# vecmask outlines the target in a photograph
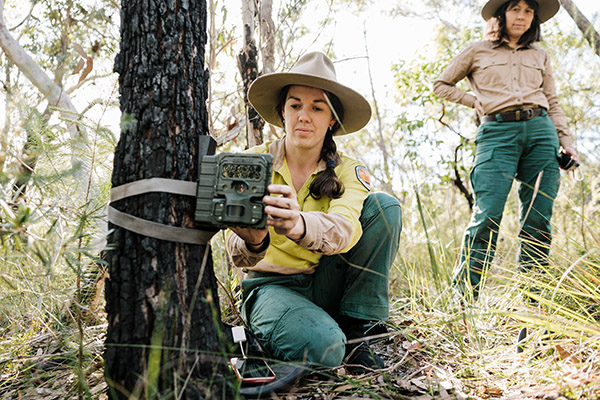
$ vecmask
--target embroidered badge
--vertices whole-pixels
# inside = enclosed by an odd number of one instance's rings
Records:
[[[355,169],[357,178],[363,185],[368,191],[371,191],[371,187],[370,176],[367,170],[364,166],[356,166]]]

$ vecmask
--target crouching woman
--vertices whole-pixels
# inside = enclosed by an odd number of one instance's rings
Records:
[[[388,275],[397,252],[402,223],[399,201],[386,193],[371,193],[368,172],[361,163],[338,152],[334,136],[358,131],[368,123],[371,115],[370,106],[364,97],[350,88],[338,83],[332,61],[324,53],[314,52],[303,56],[290,71],[263,75],[252,83],[247,97],[265,121],[285,129],[284,138],[249,149],[255,153],[269,153],[274,156],[272,182],[268,189],[270,194],[263,198],[268,219],[266,229],[230,228],[234,233],[229,236],[227,246],[236,267],[243,268],[247,273],[242,283],[243,298],[242,315],[249,328],[276,358],[287,361],[304,361],[316,366],[335,367],[341,365],[345,357],[348,364],[375,369],[384,367],[384,362],[364,343],[365,326],[374,321],[388,320]]]

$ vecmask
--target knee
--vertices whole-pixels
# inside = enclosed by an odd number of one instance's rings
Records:
[[[402,211],[400,203],[395,197],[383,192],[377,192],[369,194],[363,206],[362,217],[366,219],[377,218],[383,220],[380,222],[384,223],[399,234],[402,228]]]
[[[271,335],[270,346],[276,357],[291,361],[306,361],[314,365],[329,367],[336,367],[341,365],[345,351],[345,335],[334,320],[323,312],[315,314],[314,309],[296,309],[289,312],[281,318]]]

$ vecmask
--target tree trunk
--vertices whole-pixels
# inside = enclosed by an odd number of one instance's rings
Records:
[[[249,148],[264,142],[262,131],[265,122],[249,103],[247,96],[249,86],[258,76],[258,52],[254,37],[254,18],[256,14],[256,10],[254,0],[242,0],[242,10],[243,28],[244,44],[243,48],[238,56],[238,65],[242,78],[244,86],[244,102],[246,107],[247,119],[247,144]]]
[[[228,374],[225,359],[213,355],[219,354],[220,346],[217,330],[221,323],[216,283],[209,246],[193,245],[164,241],[139,235],[111,224],[110,229],[115,229],[109,239],[109,250],[106,255],[110,277],[106,283],[106,305],[108,325],[105,347],[105,373],[112,398],[207,398],[231,398],[222,377]],[[205,103],[208,87],[208,72],[204,68],[206,36],[206,0],[121,0],[121,47],[115,61],[115,71],[119,73],[120,99],[123,122],[121,136],[115,152],[112,187],[138,180],[155,177],[194,181],[198,179],[198,136],[208,134],[208,117]],[[181,227],[192,227],[195,198],[155,192],[127,198],[112,204],[120,211],[163,224]]]
[[[580,11],[572,0],[560,0],[561,5],[562,5],[574,21],[586,40],[588,41],[590,45],[594,50],[596,54],[600,56],[600,34],[595,30],[593,26],[587,18]]]
[[[261,41],[261,52],[263,63],[263,69],[262,73],[270,73],[274,72],[275,64],[275,59],[274,55],[275,51],[275,25],[272,18],[273,8],[272,0],[263,0],[260,2],[259,15],[259,26]]]

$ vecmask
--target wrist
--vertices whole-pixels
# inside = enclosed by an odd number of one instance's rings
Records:
[[[286,235],[290,240],[297,241],[303,239],[306,233],[306,228],[305,221],[302,215],[302,213],[293,231]]]
[[[261,242],[255,243],[245,241],[246,247],[251,251],[255,253],[259,253],[265,251],[268,247],[270,244],[270,236],[268,232],[267,233]]]

